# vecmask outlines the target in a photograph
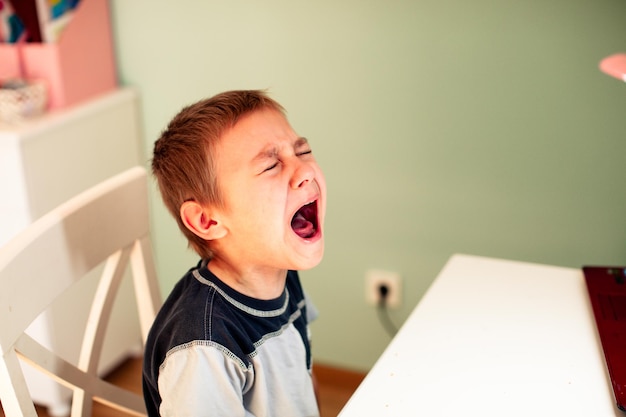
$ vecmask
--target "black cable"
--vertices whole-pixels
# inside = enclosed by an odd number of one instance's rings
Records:
[[[378,312],[379,319],[383,327],[390,337],[394,337],[398,330],[391,320],[389,316],[389,312],[387,306],[387,298],[389,290],[386,285],[380,285],[379,290],[379,294],[380,296],[377,310]]]

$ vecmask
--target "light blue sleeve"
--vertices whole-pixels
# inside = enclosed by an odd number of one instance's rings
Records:
[[[160,369],[158,381],[158,386],[162,401],[159,412],[162,417],[196,417],[223,416],[248,417],[253,416],[244,409],[243,400],[243,393],[248,390],[253,379],[253,369],[247,367],[233,355],[218,345],[213,345],[209,342],[198,342],[181,347],[167,355],[166,359]]]

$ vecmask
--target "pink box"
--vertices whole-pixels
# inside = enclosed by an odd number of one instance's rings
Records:
[[[15,56],[21,55],[24,78],[42,80],[47,84],[49,109],[54,109],[72,105],[116,88],[117,80],[113,50],[108,0],[81,0],[76,9],[70,22],[60,35],[60,39],[54,43],[27,43],[20,46],[9,45],[8,49],[14,49],[14,55],[6,51],[7,45],[0,49],[0,60],[3,64],[0,73],[15,73],[15,65],[4,66],[4,54],[10,59],[15,60]]]
[[[0,81],[8,79],[16,78],[20,76],[20,67],[18,51],[13,44],[0,43]]]

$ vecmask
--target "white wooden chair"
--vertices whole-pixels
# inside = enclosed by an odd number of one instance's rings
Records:
[[[71,416],[91,416],[93,400],[134,415],[146,415],[142,397],[108,383],[98,376],[97,368],[108,320],[119,284],[129,268],[132,272],[143,342],[161,302],[154,268],[149,237],[148,196],[146,172],[142,167],[134,167],[80,194],[39,219],[6,245],[0,248],[0,398],[6,416],[37,416],[36,411],[28,390],[19,360],[22,360],[50,376],[73,391]],[[29,325],[60,295],[74,285],[90,271],[104,262],[104,267],[88,318],[77,365],[72,364],[47,349],[24,332]]]

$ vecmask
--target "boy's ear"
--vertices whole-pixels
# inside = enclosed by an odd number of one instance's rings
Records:
[[[198,236],[206,240],[213,240],[221,238],[227,234],[227,229],[222,225],[220,221],[212,216],[209,208],[203,206],[195,201],[186,201],[181,205],[180,214],[182,221],[188,229]]]

